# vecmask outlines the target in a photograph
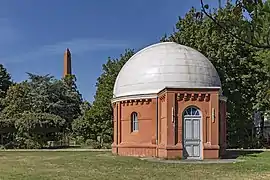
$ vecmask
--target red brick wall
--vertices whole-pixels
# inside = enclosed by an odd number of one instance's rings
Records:
[[[226,133],[223,122],[221,132],[219,133],[219,110],[226,112],[223,104],[220,104],[219,99],[218,90],[202,90],[167,89],[159,94],[158,103],[155,99],[135,100],[125,101],[114,103],[114,135],[113,152],[121,155],[144,156],[175,157],[182,157],[182,116],[185,109],[190,106],[195,106],[199,108],[202,114],[203,130],[203,158],[219,158],[219,136],[221,134],[223,138]],[[131,112],[138,112],[139,132],[131,132]],[[157,102],[159,111],[158,114],[158,145],[156,145],[156,127],[157,115],[156,110],[157,106]],[[175,122],[172,121],[172,107],[175,107]],[[213,108],[215,113],[214,120],[212,117],[212,110]],[[176,129],[174,123],[178,120],[178,126]],[[118,114],[118,125],[117,122],[117,112]]]
[[[117,102],[114,106],[114,113],[116,113],[117,105],[118,103],[119,108],[118,112],[120,112],[118,118],[118,136],[116,133],[117,126],[116,128],[117,117],[114,114],[114,135],[113,152],[116,153],[116,149],[118,146],[118,154],[122,155],[143,156],[155,156],[156,150],[156,122],[157,118],[156,111],[156,99],[148,99],[146,100],[131,101]],[[132,132],[131,125],[131,116],[132,112],[136,112],[138,115],[138,132]],[[119,140],[117,146],[116,139],[117,135]]]

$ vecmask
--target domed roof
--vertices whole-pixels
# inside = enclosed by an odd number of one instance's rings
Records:
[[[155,94],[167,87],[176,88],[221,88],[221,83],[217,72],[213,65],[206,57],[196,50],[192,48],[172,42],[163,42],[161,43],[153,44],[141,50],[131,57],[122,68],[117,77],[114,87],[113,94],[113,98],[125,96]]]

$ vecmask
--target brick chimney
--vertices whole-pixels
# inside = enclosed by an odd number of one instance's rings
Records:
[[[63,77],[67,76],[65,75],[70,75],[72,74],[71,69],[71,54],[69,49],[67,48],[64,54],[64,68]]]

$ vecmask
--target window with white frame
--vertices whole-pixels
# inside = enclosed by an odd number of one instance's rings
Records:
[[[135,112],[134,111],[131,115],[131,131],[133,132],[136,131],[134,132],[138,131],[138,114]]]

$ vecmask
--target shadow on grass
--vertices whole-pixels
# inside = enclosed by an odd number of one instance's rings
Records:
[[[41,149],[79,149],[83,147],[80,146],[53,146],[49,147],[44,147]]]
[[[224,154],[221,158],[222,159],[235,159],[241,156],[257,157],[257,156],[264,151],[260,150],[254,150],[242,149],[244,150],[238,149],[240,150],[226,150],[225,156]]]

